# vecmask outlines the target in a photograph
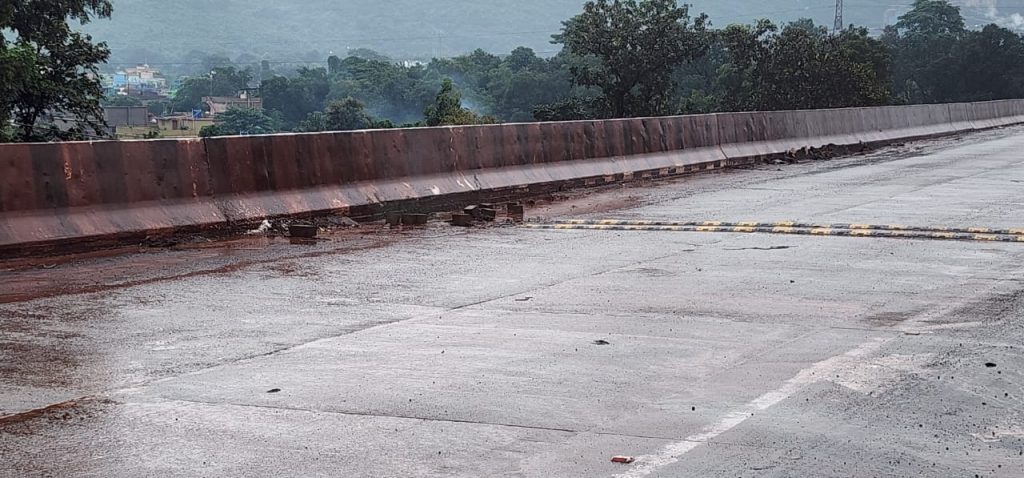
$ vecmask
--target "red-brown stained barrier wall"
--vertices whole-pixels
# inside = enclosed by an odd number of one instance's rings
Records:
[[[21,144],[0,145],[0,255],[16,252],[22,247],[47,245],[82,239],[128,237],[191,228],[200,228],[225,223],[225,218],[211,199],[208,170],[201,141],[116,141],[85,143]]]
[[[38,248],[75,245],[92,241],[132,239],[166,232],[201,229],[280,216],[334,212],[369,215],[388,207],[407,206],[427,209],[453,205],[462,200],[510,197],[562,186],[591,185],[631,178],[666,176],[750,162],[808,147],[872,145],[1024,122],[1024,99],[993,102],[801,111],[754,112],[594,121],[429,128],[217,138],[205,140],[121,141],[0,145],[0,256],[29,252]]]

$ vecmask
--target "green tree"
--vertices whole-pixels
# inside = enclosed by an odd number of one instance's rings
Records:
[[[678,109],[681,114],[704,114],[713,113],[721,110],[721,99],[717,96],[713,94],[704,92],[703,90],[691,90],[690,95],[679,99],[679,104]]]
[[[504,120],[516,122],[530,121],[534,119],[533,111],[536,107],[558,101],[572,94],[571,78],[565,62],[566,55],[558,55],[550,59],[539,58],[532,49],[520,47],[504,58],[498,68],[491,73],[492,77],[485,90],[478,92],[476,96],[493,98],[487,102],[491,105],[489,112]]]
[[[536,71],[544,68],[544,60],[536,55],[533,49],[525,47],[518,47],[511,52],[502,62],[512,71]]]
[[[308,114],[306,118],[298,124],[294,131],[299,132],[319,132],[328,131],[329,127],[326,113],[316,111]]]
[[[328,59],[328,68],[329,74],[334,75],[340,72],[342,67],[342,60],[337,56],[332,55]]]
[[[248,69],[239,70],[232,66],[214,68],[207,75],[185,79],[175,95],[170,107],[175,111],[183,111],[187,112],[193,109],[204,109],[202,98],[210,96],[235,96],[240,91],[248,87],[252,77],[252,71]]]
[[[349,97],[342,100],[334,101],[329,104],[325,113],[327,130],[336,131],[343,131],[367,129],[373,127],[374,123],[373,119],[367,114],[364,104],[353,98]]]
[[[357,48],[349,51],[347,56],[366,60],[391,63],[392,59],[389,57],[371,49],[365,48]]]
[[[901,102],[929,103],[956,100],[957,80],[948,73],[955,67],[956,60],[953,56],[953,50],[966,32],[959,8],[944,0],[915,0],[911,10],[899,18],[895,28],[886,31],[885,40],[894,53],[896,67],[894,73],[896,94]]]
[[[12,139],[22,141],[65,139],[105,135],[105,125],[100,104],[103,95],[96,65],[109,58],[109,51],[104,43],[93,44],[91,37],[74,30],[70,23],[74,21],[84,25],[94,18],[109,18],[113,9],[108,0],[35,0],[27,1],[3,2],[0,6],[0,109],[0,122],[5,125],[12,120],[16,123]],[[59,115],[63,120],[71,119],[73,125],[68,129],[58,129],[49,122]]]
[[[571,93],[571,85],[568,70],[562,68],[564,56],[560,55],[550,60],[541,59],[531,48],[520,47],[515,49],[508,55],[502,57],[478,50],[469,54],[448,59],[436,59],[427,66],[428,76],[440,78],[454,78],[456,85],[462,93],[462,102],[473,110],[496,116],[508,121],[529,121],[533,119],[532,110],[539,105],[558,101]],[[439,82],[434,88],[441,87]]]
[[[263,105],[267,110],[280,112],[284,127],[289,129],[297,126],[299,122],[303,121],[309,113],[323,109],[325,103],[331,87],[328,71],[322,68],[309,68],[303,67],[297,70],[298,75],[294,78],[276,77],[264,81],[261,87],[261,96],[263,100]]]
[[[160,116],[168,113],[169,111],[170,103],[166,101],[151,101],[146,105],[149,113],[156,116]]]
[[[672,94],[675,101],[673,112],[679,114],[699,114],[719,111],[721,107],[721,99],[719,95],[719,80],[723,68],[728,62],[728,54],[719,31],[714,31],[712,37],[708,51],[703,57],[679,66],[673,73],[673,82],[676,90]]]
[[[376,120],[367,113],[364,103],[351,97],[341,100],[332,101],[324,112],[317,111],[308,114],[305,120],[301,121],[294,130],[298,132],[347,131],[353,130],[383,128],[395,128],[394,124],[388,120]]]
[[[219,125],[215,124],[213,125],[203,126],[199,132],[199,136],[203,138],[215,137],[220,136],[227,136],[235,133],[229,133],[226,129]]]
[[[16,107],[21,103],[23,92],[30,91],[39,80],[40,71],[37,65],[37,57],[34,50],[25,45],[9,45],[0,48],[0,135],[0,140],[12,142],[15,138],[14,130],[10,127]],[[0,32],[1,39],[4,32]]]
[[[533,116],[538,121],[571,121],[593,119],[594,113],[597,109],[598,98],[590,97],[573,96],[566,99],[560,100],[553,102],[536,105],[533,110]]]
[[[1019,35],[1007,29],[991,24],[978,31],[971,31],[966,33],[957,44],[952,53],[956,67],[946,74],[958,80],[947,98],[952,101],[977,101],[1016,98],[1024,97],[1024,39]]]
[[[777,32],[777,26],[766,20],[760,20],[753,25],[730,25],[719,33],[725,49],[728,53],[728,63],[722,66],[719,82],[724,110],[729,111],[741,111],[761,109],[765,107],[763,97],[760,91],[762,80],[762,73],[770,68],[768,64],[772,40],[771,36]]]
[[[915,0],[910,11],[899,17],[896,27],[906,36],[922,35],[926,37],[932,37],[938,35],[948,35],[957,37],[965,33],[965,24],[959,7],[953,5],[946,0]]]
[[[597,88],[605,104],[604,113],[616,117],[666,114],[671,109],[672,73],[679,65],[702,57],[706,52],[711,38],[707,30],[707,18],[704,14],[691,19],[688,6],[679,6],[675,0],[597,0],[587,2],[582,13],[565,22],[561,33],[553,36],[554,43],[562,44],[574,55],[592,58],[592,62],[573,67],[572,74],[574,84]]]
[[[9,123],[0,123],[0,143],[10,142],[14,141],[15,137],[15,132]]]
[[[220,114],[215,119],[215,128],[205,127],[200,131],[200,135],[204,137],[203,130],[207,131],[207,136],[232,135],[248,135],[269,134],[279,131],[273,118],[258,110],[246,108],[232,108]]]
[[[889,77],[890,58],[884,44],[869,36],[866,29],[848,29],[830,36],[826,28],[815,26],[808,21],[794,22],[780,31],[770,22],[763,20],[754,26],[731,25],[721,33],[730,61],[722,70],[721,97],[725,110],[780,110],[885,105],[890,98]]]
[[[454,85],[451,79],[445,79],[433,103],[427,106],[424,112],[425,118],[424,122],[428,126],[468,125],[479,124],[492,124],[498,122],[494,117],[481,116],[462,106],[461,94],[455,90]]]
[[[441,82],[440,76],[420,66],[406,67],[389,62],[350,57],[343,60],[339,72],[331,77],[331,88],[327,101],[342,100],[348,97],[356,98],[366,104],[368,113],[374,117],[385,118],[401,123],[418,121],[421,117],[423,109],[433,98]]]

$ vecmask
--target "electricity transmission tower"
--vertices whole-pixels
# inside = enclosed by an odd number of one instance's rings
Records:
[[[843,0],[836,0],[835,20],[834,25],[834,33],[838,34],[838,33],[844,29],[843,12],[844,8],[843,4]]]

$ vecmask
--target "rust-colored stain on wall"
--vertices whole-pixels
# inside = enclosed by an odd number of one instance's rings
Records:
[[[0,145],[0,257],[29,247],[58,245],[83,240],[126,238],[186,229],[191,230],[270,217],[323,212],[379,212],[385,204],[490,195],[544,185],[605,183],[607,178],[654,177],[750,161],[800,148],[833,145],[879,145],[894,141],[1024,122],[1024,100],[803,111],[755,112],[612,120],[360,131],[179,140],[115,141]]]

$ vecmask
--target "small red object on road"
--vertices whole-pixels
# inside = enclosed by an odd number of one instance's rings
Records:
[[[615,456],[610,460],[615,463],[629,464],[634,462],[635,458],[634,457],[626,456]]]

